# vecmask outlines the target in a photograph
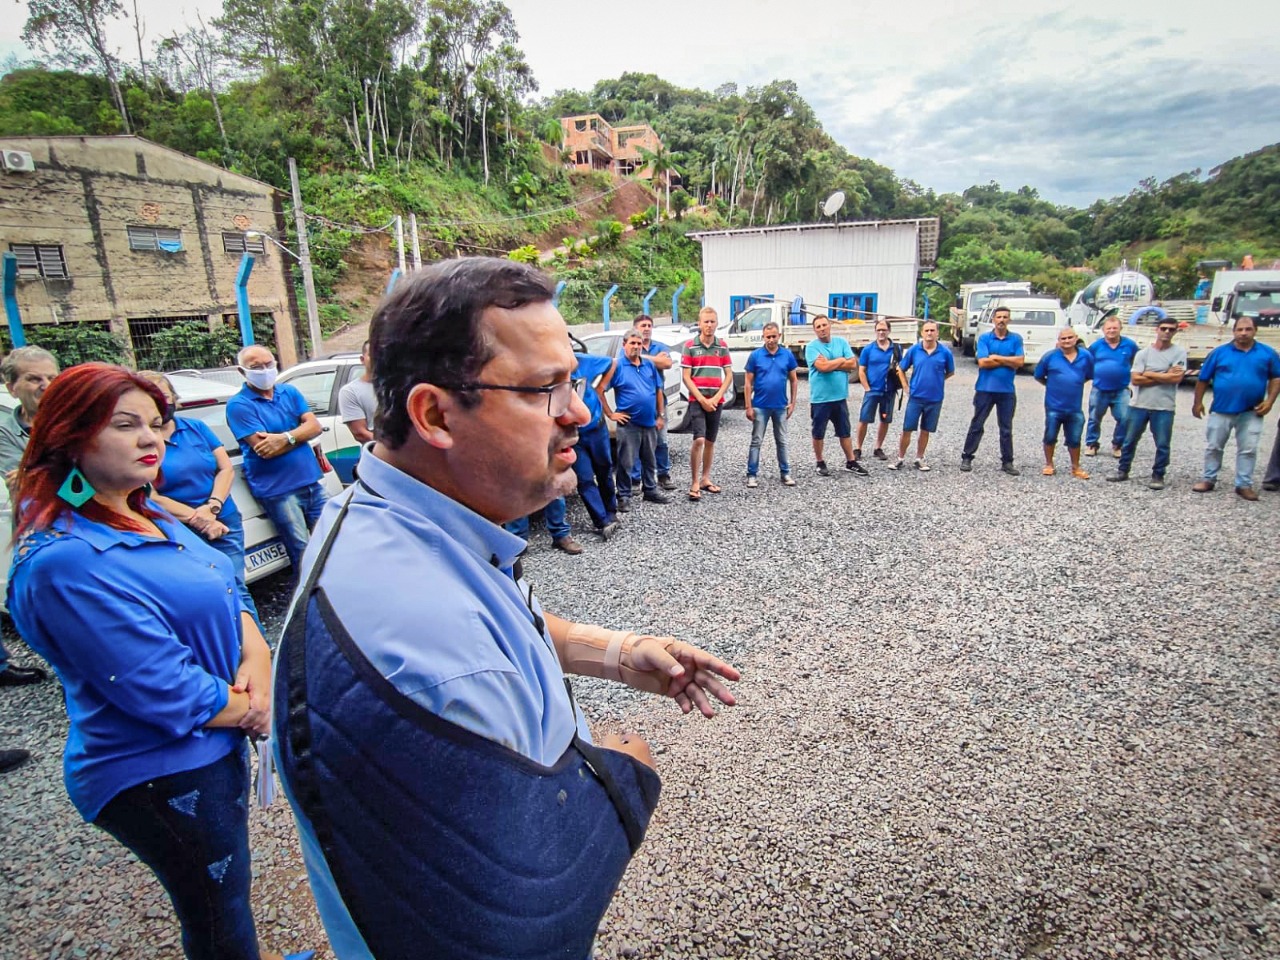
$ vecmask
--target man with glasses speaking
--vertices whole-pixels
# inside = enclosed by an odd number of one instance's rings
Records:
[[[1137,388],[1136,396],[1130,401],[1126,433],[1116,473],[1106,478],[1110,482],[1124,482],[1128,480],[1138,442],[1149,425],[1156,448],[1156,452],[1148,487],[1154,490],[1162,490],[1165,486],[1165,475],[1169,462],[1178,387],[1186,371],[1188,357],[1186,349],[1172,343],[1178,328],[1176,321],[1164,317],[1158,323],[1155,342],[1135,355],[1131,370],[1132,382]]]
[[[591,419],[574,373],[577,362],[546,277],[531,266],[498,259],[440,261],[402,280],[380,306],[371,325],[371,349],[380,420],[377,441],[362,451],[356,484],[329,504],[319,523],[277,657],[274,726],[279,772],[294,811],[314,897],[335,955],[343,959],[560,957],[587,960],[601,918],[656,806],[659,784],[647,746],[638,737],[613,735],[596,746],[564,678],[569,673],[608,679],[673,698],[682,709],[712,716],[715,702],[735,702],[723,681],[739,678],[736,669],[696,647],[676,640],[566,621],[542,609],[516,559],[525,543],[500,526],[574,490],[577,431]]]

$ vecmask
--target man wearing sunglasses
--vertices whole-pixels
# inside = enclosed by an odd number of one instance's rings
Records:
[[[542,609],[516,558],[525,544],[500,526],[574,490],[577,431],[590,421],[569,338],[547,278],[531,266],[500,259],[445,260],[405,277],[378,308],[369,331],[380,420],[377,441],[362,451],[356,483],[323,512],[277,657],[274,727],[278,769],[294,813],[315,899],[334,954],[347,960],[435,957],[590,956],[595,930],[658,801],[652,757],[642,739],[615,735],[596,745],[564,679],[567,672],[607,679],[672,697],[683,710],[714,714],[713,702],[734,703],[722,679],[737,680],[737,671],[716,657],[672,638],[628,633],[562,619]]]
[[[1110,482],[1124,482],[1128,480],[1137,446],[1149,425],[1156,451],[1148,488],[1161,491],[1165,486],[1165,476],[1169,461],[1178,387],[1186,371],[1187,350],[1172,342],[1178,330],[1176,321],[1167,318],[1159,321],[1154,343],[1138,352],[1134,357],[1131,374],[1137,393],[1130,403],[1127,418],[1127,429],[1116,473],[1106,478]]]

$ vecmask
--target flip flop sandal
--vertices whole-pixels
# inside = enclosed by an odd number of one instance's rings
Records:
[[[692,501],[701,501],[701,495],[700,491],[696,491],[690,490],[688,493],[688,499]]]
[[[703,491],[709,492],[715,494],[721,493],[723,488],[713,483],[703,485],[700,489]]]

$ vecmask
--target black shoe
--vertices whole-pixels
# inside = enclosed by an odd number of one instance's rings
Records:
[[[861,460],[862,452],[861,448],[855,448],[853,451],[853,457],[854,461]]]
[[[657,481],[660,488],[667,491],[676,490],[676,484],[671,479],[669,475],[658,475]]]
[[[960,470],[963,472],[972,472],[972,460],[968,458],[961,458],[960,465]]]
[[[29,751],[21,749],[7,749],[5,750],[0,750],[0,772],[4,772],[19,766],[31,757]]]
[[[888,459],[887,455],[884,452],[881,448],[876,448],[873,452],[873,457],[878,460],[884,461]]]
[[[1021,471],[1011,463],[1004,463],[1001,468],[1003,473],[1015,477],[1021,476]]]
[[[630,511],[629,499],[625,498],[617,498],[617,513],[626,513]]]
[[[620,523],[616,520],[599,528],[597,532],[603,541],[607,541],[621,529]]]
[[[1128,473],[1117,472],[1105,478],[1107,482],[1126,482],[1130,479]]]
[[[821,476],[826,477],[830,475],[829,469],[828,468],[824,461],[818,461],[816,465],[817,473]]]
[[[662,494],[655,492],[651,493],[645,493],[643,496],[643,500],[647,502],[662,504],[667,504],[670,502],[670,498]]]
[[[1262,490],[1270,492],[1275,492],[1280,491],[1280,481],[1265,481],[1262,485]]]
[[[852,472],[856,475],[862,477],[870,477],[869,471],[864,467],[855,459],[846,462],[846,470]]]
[[[0,673],[0,686],[17,686],[34,684],[47,679],[47,674],[43,669],[31,667],[31,668],[15,666],[10,666]]]

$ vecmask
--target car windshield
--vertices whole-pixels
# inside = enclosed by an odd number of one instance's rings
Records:
[[[1260,321],[1260,325],[1277,325],[1280,321],[1280,291],[1268,292],[1242,292],[1237,299],[1233,313],[1233,318],[1244,317],[1252,317]]]
[[[1058,313],[1051,309],[1036,309],[1018,310],[1011,310],[1011,325],[1032,326],[1058,326]]]
[[[614,336],[588,338],[585,342],[588,354],[594,356],[613,356],[621,346],[620,339]]]
[[[182,408],[178,411],[178,415],[203,422],[212,429],[214,433],[227,449],[227,453],[231,456],[236,456],[239,452],[238,442],[229,429],[226,418],[226,402],[217,402]]]
[[[773,310],[768,307],[747,309],[739,315],[736,322],[738,331],[742,333],[760,331],[773,318]]]
[[[998,297],[1004,297],[1021,292],[1024,296],[1027,291],[1016,291],[1003,290],[997,291],[976,292],[970,295],[969,304],[969,312],[980,312],[994,299]]]

